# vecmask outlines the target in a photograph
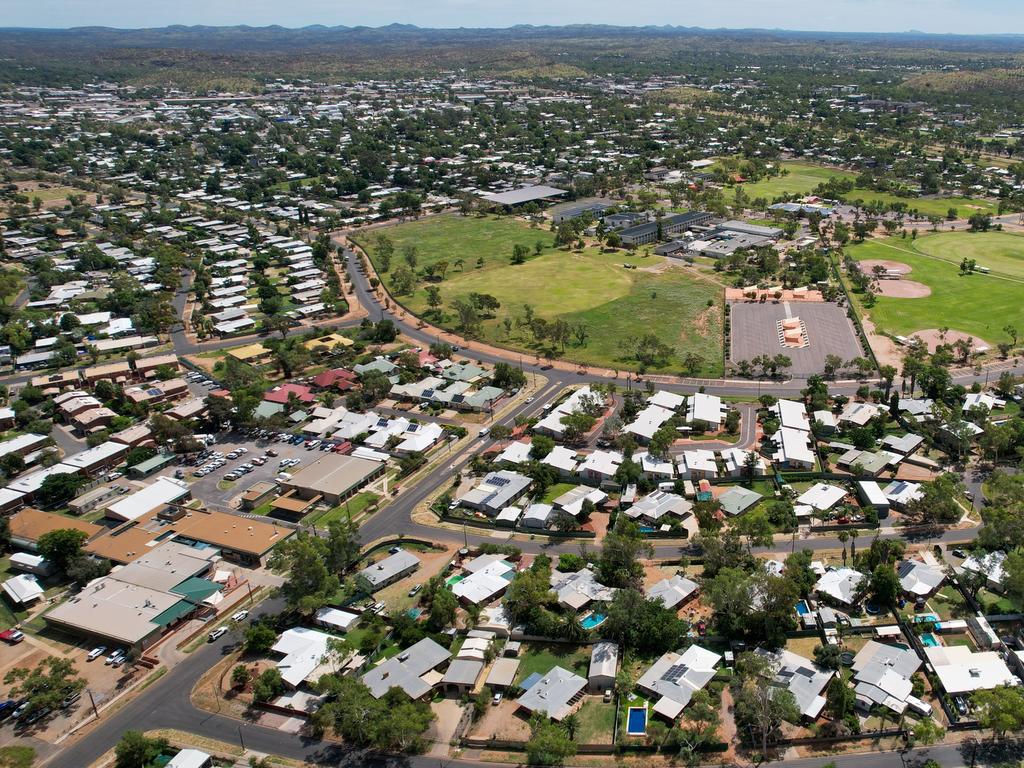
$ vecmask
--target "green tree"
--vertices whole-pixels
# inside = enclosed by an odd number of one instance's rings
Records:
[[[301,532],[277,547],[271,561],[274,567],[287,570],[287,577],[279,589],[289,607],[302,613],[309,614],[326,604],[338,591],[340,587],[339,577],[329,571],[326,564],[326,548],[323,540]]]
[[[536,715],[530,720],[531,730],[531,736],[526,746],[527,760],[530,765],[555,766],[564,764],[565,760],[576,754],[576,747],[565,728],[560,725],[549,720],[541,715]]]
[[[10,669],[4,677],[5,684],[10,685],[10,696],[16,698],[24,698],[28,705],[28,712],[37,712],[44,709],[57,710],[64,697],[73,692],[80,691],[85,685],[84,679],[78,675],[73,660],[49,655],[33,668],[17,667]]]
[[[65,572],[71,561],[82,554],[82,548],[88,536],[85,532],[74,529],[58,529],[42,534],[37,541],[37,551],[48,560],[61,572]]]
[[[597,561],[597,570],[600,581],[606,585],[614,587],[639,586],[643,576],[643,566],[640,558],[653,556],[653,548],[643,537],[638,524],[624,516],[620,515],[613,530],[608,531],[602,543],[601,553]]]
[[[979,724],[983,729],[991,730],[996,737],[1002,737],[1009,733],[1018,733],[1024,730],[1024,691],[1015,686],[1001,686],[993,689],[975,692],[972,696],[976,716]]]
[[[163,738],[149,738],[140,732],[129,730],[124,733],[115,748],[115,768],[151,768],[157,758],[169,748],[169,742]]]
[[[63,473],[47,476],[36,493],[37,503],[44,507],[54,507],[61,506],[75,497],[82,486],[85,482],[84,478],[78,475],[69,473]]]
[[[258,622],[250,625],[245,631],[245,648],[247,652],[256,655],[265,655],[276,642],[277,638],[277,633],[271,625],[263,622]]]

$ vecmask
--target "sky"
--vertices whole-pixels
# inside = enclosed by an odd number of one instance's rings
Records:
[[[174,24],[234,25],[239,24],[299,27],[312,24],[379,26],[398,22],[426,27],[505,27],[517,24],[556,25],[579,23],[597,23],[627,26],[668,24],[714,28],[772,28],[801,30],[891,32],[914,30],[937,33],[1024,33],[1024,0],[633,0],[391,0],[375,0],[369,3],[352,0],[187,0],[148,2],[123,0],[0,0],[0,27],[67,27],[97,25],[125,28],[156,27]]]

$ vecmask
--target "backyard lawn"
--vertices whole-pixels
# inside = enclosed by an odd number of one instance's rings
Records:
[[[416,245],[416,271],[447,261],[445,275],[429,283],[421,279],[412,295],[397,297],[412,312],[455,331],[460,323],[454,303],[475,294],[489,294],[501,302],[493,317],[482,317],[479,338],[530,354],[549,354],[583,364],[623,368],[637,368],[629,341],[651,333],[672,350],[672,356],[649,369],[678,373],[682,355],[693,352],[705,359],[702,375],[720,375],[723,364],[722,335],[723,289],[710,269],[668,265],[664,259],[638,251],[603,252],[595,247],[577,252],[553,248],[553,233],[510,218],[482,218],[446,214],[381,230],[396,246],[390,270],[381,277],[390,289],[395,271],[405,265],[403,248]],[[563,343],[537,342],[525,318],[524,305],[529,305],[534,316],[550,322],[561,319],[588,332],[583,342],[574,336]],[[375,235],[367,233],[360,242],[380,268]],[[440,290],[440,315],[430,309],[426,287],[431,284]],[[525,264],[513,265],[510,258],[514,244],[530,249]]]
[[[928,602],[928,606],[937,613],[942,620],[948,620],[954,618],[962,618],[967,612],[966,604],[959,590],[952,586],[946,585],[939,590]]]
[[[849,247],[847,252],[856,260],[891,260],[905,263],[913,269],[906,278],[927,285],[932,295],[921,298],[899,298],[878,296],[874,307],[865,310],[880,331],[909,336],[918,331],[944,327],[978,336],[993,346],[1006,338],[1002,328],[1009,323],[1024,328],[1024,303],[1020,299],[1024,286],[1024,237],[1007,233],[977,233],[956,232],[927,235],[913,240],[898,238],[876,239]],[[975,258],[978,264],[991,267],[993,274],[960,275],[959,266],[961,258]]]
[[[529,645],[520,655],[520,664],[516,679],[517,685],[534,672],[544,675],[556,666],[560,666],[583,677],[587,677],[590,657],[589,649],[571,645],[549,644],[538,643]]]
[[[551,504],[557,498],[576,487],[574,483],[556,483],[548,487],[543,497],[542,502],[547,504]]]
[[[576,742],[583,744],[611,744],[613,738],[616,708],[614,703],[605,703],[597,698],[588,698],[578,712],[579,723],[576,733]]]

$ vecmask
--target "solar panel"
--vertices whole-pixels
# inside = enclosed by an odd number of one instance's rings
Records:
[[[688,666],[685,664],[675,664],[669,668],[662,677],[662,680],[674,683],[683,677],[684,677],[688,670]]]

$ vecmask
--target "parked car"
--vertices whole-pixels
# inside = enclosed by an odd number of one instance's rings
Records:
[[[410,589],[408,593],[408,597],[415,597],[422,588],[422,584],[416,584]]]
[[[952,550],[952,554],[956,557],[963,559],[967,559],[967,553],[963,549],[957,548]]]
[[[103,644],[92,649],[87,656],[87,661],[93,661],[104,654],[107,650],[107,647]]]
[[[17,629],[12,628],[0,633],[0,639],[12,645],[20,643],[24,640],[24,633]]]
[[[125,653],[123,649],[116,649],[108,656],[105,662],[105,665],[113,665],[115,661],[122,659],[124,657]]]
[[[266,455],[270,457],[277,457],[279,454],[277,450],[272,448],[268,448],[266,452]]]
[[[500,704],[503,698],[503,692],[498,692],[493,695],[492,700],[492,705],[496,706]]]
[[[228,628],[222,626],[210,632],[208,638],[208,642],[213,642],[223,636],[228,632]]]
[[[62,701],[60,705],[61,709],[68,709],[81,698],[81,691],[74,691],[67,694]]]
[[[111,472],[107,474],[106,479],[110,481],[116,480],[123,477],[123,473],[115,471],[116,472]]]
[[[231,616],[231,620],[235,622],[240,622],[246,619],[249,614],[249,610],[244,609],[235,613]]]
[[[26,725],[32,725],[50,714],[51,710],[49,707],[43,707],[30,711],[21,718],[21,721]]]
[[[377,603],[373,606],[371,610],[375,615],[379,615],[384,612],[386,608],[386,604],[382,601]]]

